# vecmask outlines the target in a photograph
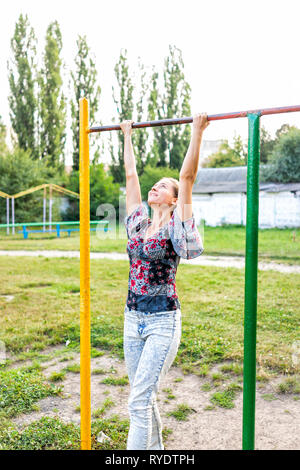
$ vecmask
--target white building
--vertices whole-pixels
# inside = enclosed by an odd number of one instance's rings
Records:
[[[232,224],[239,224],[246,225],[246,205],[247,183],[247,166],[242,166],[238,167],[218,168],[201,168],[198,173],[193,189],[193,210],[197,224],[204,220],[206,225],[213,226],[223,225],[223,223]],[[300,182],[286,184],[269,182],[259,183],[259,228],[268,228],[275,227],[279,228],[292,227],[300,227]]]

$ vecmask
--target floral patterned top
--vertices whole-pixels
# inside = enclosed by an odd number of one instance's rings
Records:
[[[126,303],[129,310],[136,310],[147,312],[171,311],[181,308],[176,290],[175,277],[180,258],[191,259],[201,255],[204,250],[200,235],[196,227],[194,215],[182,223],[175,208],[169,222],[144,242],[144,237],[148,227],[152,223],[148,215],[148,210],[144,204],[140,204],[132,213],[124,218],[128,238],[127,251],[129,256],[130,266],[128,285],[128,294]]]

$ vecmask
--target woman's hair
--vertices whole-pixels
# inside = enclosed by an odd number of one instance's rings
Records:
[[[172,177],[165,177],[162,179],[166,179],[170,181],[172,185],[173,189],[173,193],[175,198],[178,198],[179,186],[179,181],[176,179]],[[172,211],[171,212],[171,216],[176,206],[175,204],[174,207]]]
[[[170,177],[166,177],[165,179],[168,179],[172,184],[174,193],[174,197],[178,198],[179,186],[179,181],[174,178]]]

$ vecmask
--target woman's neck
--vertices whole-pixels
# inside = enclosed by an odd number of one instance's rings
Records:
[[[152,224],[152,229],[154,230],[159,229],[168,223],[171,217],[171,215],[170,210],[166,209],[162,210],[163,209],[155,209],[153,212],[153,216],[151,224]]]

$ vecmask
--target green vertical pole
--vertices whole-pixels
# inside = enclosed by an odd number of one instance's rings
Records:
[[[247,204],[246,237],[245,274],[244,321],[244,356],[243,379],[243,450],[254,450],[255,422],[255,403],[256,381],[256,340],[257,306],[257,282],[258,260],[258,225],[259,203],[259,170],[260,148],[260,138],[259,129],[260,113],[252,114],[248,113],[248,128],[249,132],[248,143],[247,189]]]

